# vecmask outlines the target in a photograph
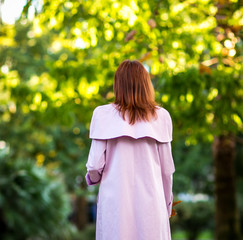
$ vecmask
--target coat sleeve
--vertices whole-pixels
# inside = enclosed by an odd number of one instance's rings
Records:
[[[87,163],[86,166],[87,168],[86,181],[88,185],[95,185],[99,183],[101,179],[103,170],[105,165],[106,155],[106,149],[107,141],[105,140],[99,140],[93,139],[91,145]]]
[[[173,199],[172,185],[173,183],[173,174],[175,170],[174,163],[171,150],[171,143],[169,142],[165,143],[158,143],[158,148],[161,166],[161,170],[163,185],[164,190],[165,198],[168,214],[169,218],[171,215]]]

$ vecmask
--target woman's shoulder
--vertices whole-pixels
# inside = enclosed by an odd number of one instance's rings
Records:
[[[110,103],[108,104],[100,105],[95,108],[94,111],[108,110],[112,109],[116,109],[116,105],[114,103]],[[156,111],[160,113],[169,114],[168,110],[166,110],[166,109],[162,107],[157,105],[156,107]]]
[[[117,111],[114,104],[112,103],[109,104],[101,105],[98,106],[94,109],[92,118],[95,119],[102,119],[102,120],[113,117],[115,115],[117,115]]]
[[[112,116],[114,113],[116,114],[118,110],[117,109],[115,104],[113,103],[108,103],[110,104],[101,105],[97,106],[94,110],[93,114],[104,115],[108,114],[109,113],[113,113]],[[164,108],[160,106],[156,106],[156,112],[158,117],[161,118],[169,118],[170,120],[170,113]]]
[[[157,114],[159,117],[163,116],[164,117],[171,118],[170,114],[168,110],[162,107],[158,106],[156,106],[156,110]]]
[[[115,108],[114,104],[112,103],[108,103],[110,104],[101,105],[97,106],[94,110],[94,112],[104,111],[108,111]]]

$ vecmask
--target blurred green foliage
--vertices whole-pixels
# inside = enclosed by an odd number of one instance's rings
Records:
[[[201,142],[201,143],[194,146],[192,145],[186,146],[184,139],[178,139],[173,145],[173,156],[175,160],[176,170],[177,174],[174,174],[174,180],[173,193],[178,194],[183,192],[187,192],[192,194],[199,193],[204,193],[210,195],[208,196],[213,196],[214,192],[213,183],[214,178],[213,173],[213,162],[211,157],[212,151],[210,144]]]
[[[213,229],[214,227],[214,218],[213,220],[214,212],[214,204],[212,200],[205,202],[201,201],[195,202],[183,202],[176,207],[177,211],[177,216],[176,216],[171,219],[172,230],[172,232],[174,228],[181,229],[186,232],[186,239],[191,240],[199,239],[198,238],[202,232],[208,229]]]

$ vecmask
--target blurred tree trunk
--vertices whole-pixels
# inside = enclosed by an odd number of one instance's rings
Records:
[[[222,135],[214,138],[213,148],[215,171],[215,186],[216,208],[216,240],[241,240],[240,232],[239,217],[237,208],[236,197],[235,174],[235,166],[234,162],[235,158],[235,140],[230,136],[226,136]]]
[[[88,206],[87,207],[87,202],[84,196],[78,196],[77,199],[76,204],[77,204],[76,208],[77,206],[77,219],[76,224],[78,228],[79,229],[81,230],[82,229],[86,226],[88,218],[87,208]]]

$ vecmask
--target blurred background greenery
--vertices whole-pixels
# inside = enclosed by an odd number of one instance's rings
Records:
[[[149,72],[156,91],[156,101],[171,112],[174,128],[173,153],[176,169],[174,180],[174,197],[183,201],[176,209],[179,214],[171,219],[173,239],[202,239],[235,240],[241,239],[243,211],[243,122],[242,33],[243,17],[243,8],[240,0],[111,0],[42,0],[0,0],[0,240],[74,239],[95,240],[95,203],[97,188],[87,188],[84,178],[86,171],[85,167],[90,144],[88,136],[90,121],[93,109],[98,105],[113,101],[113,78],[115,70],[124,59],[139,59]],[[8,22],[13,11],[19,10],[19,14],[14,21]]]

